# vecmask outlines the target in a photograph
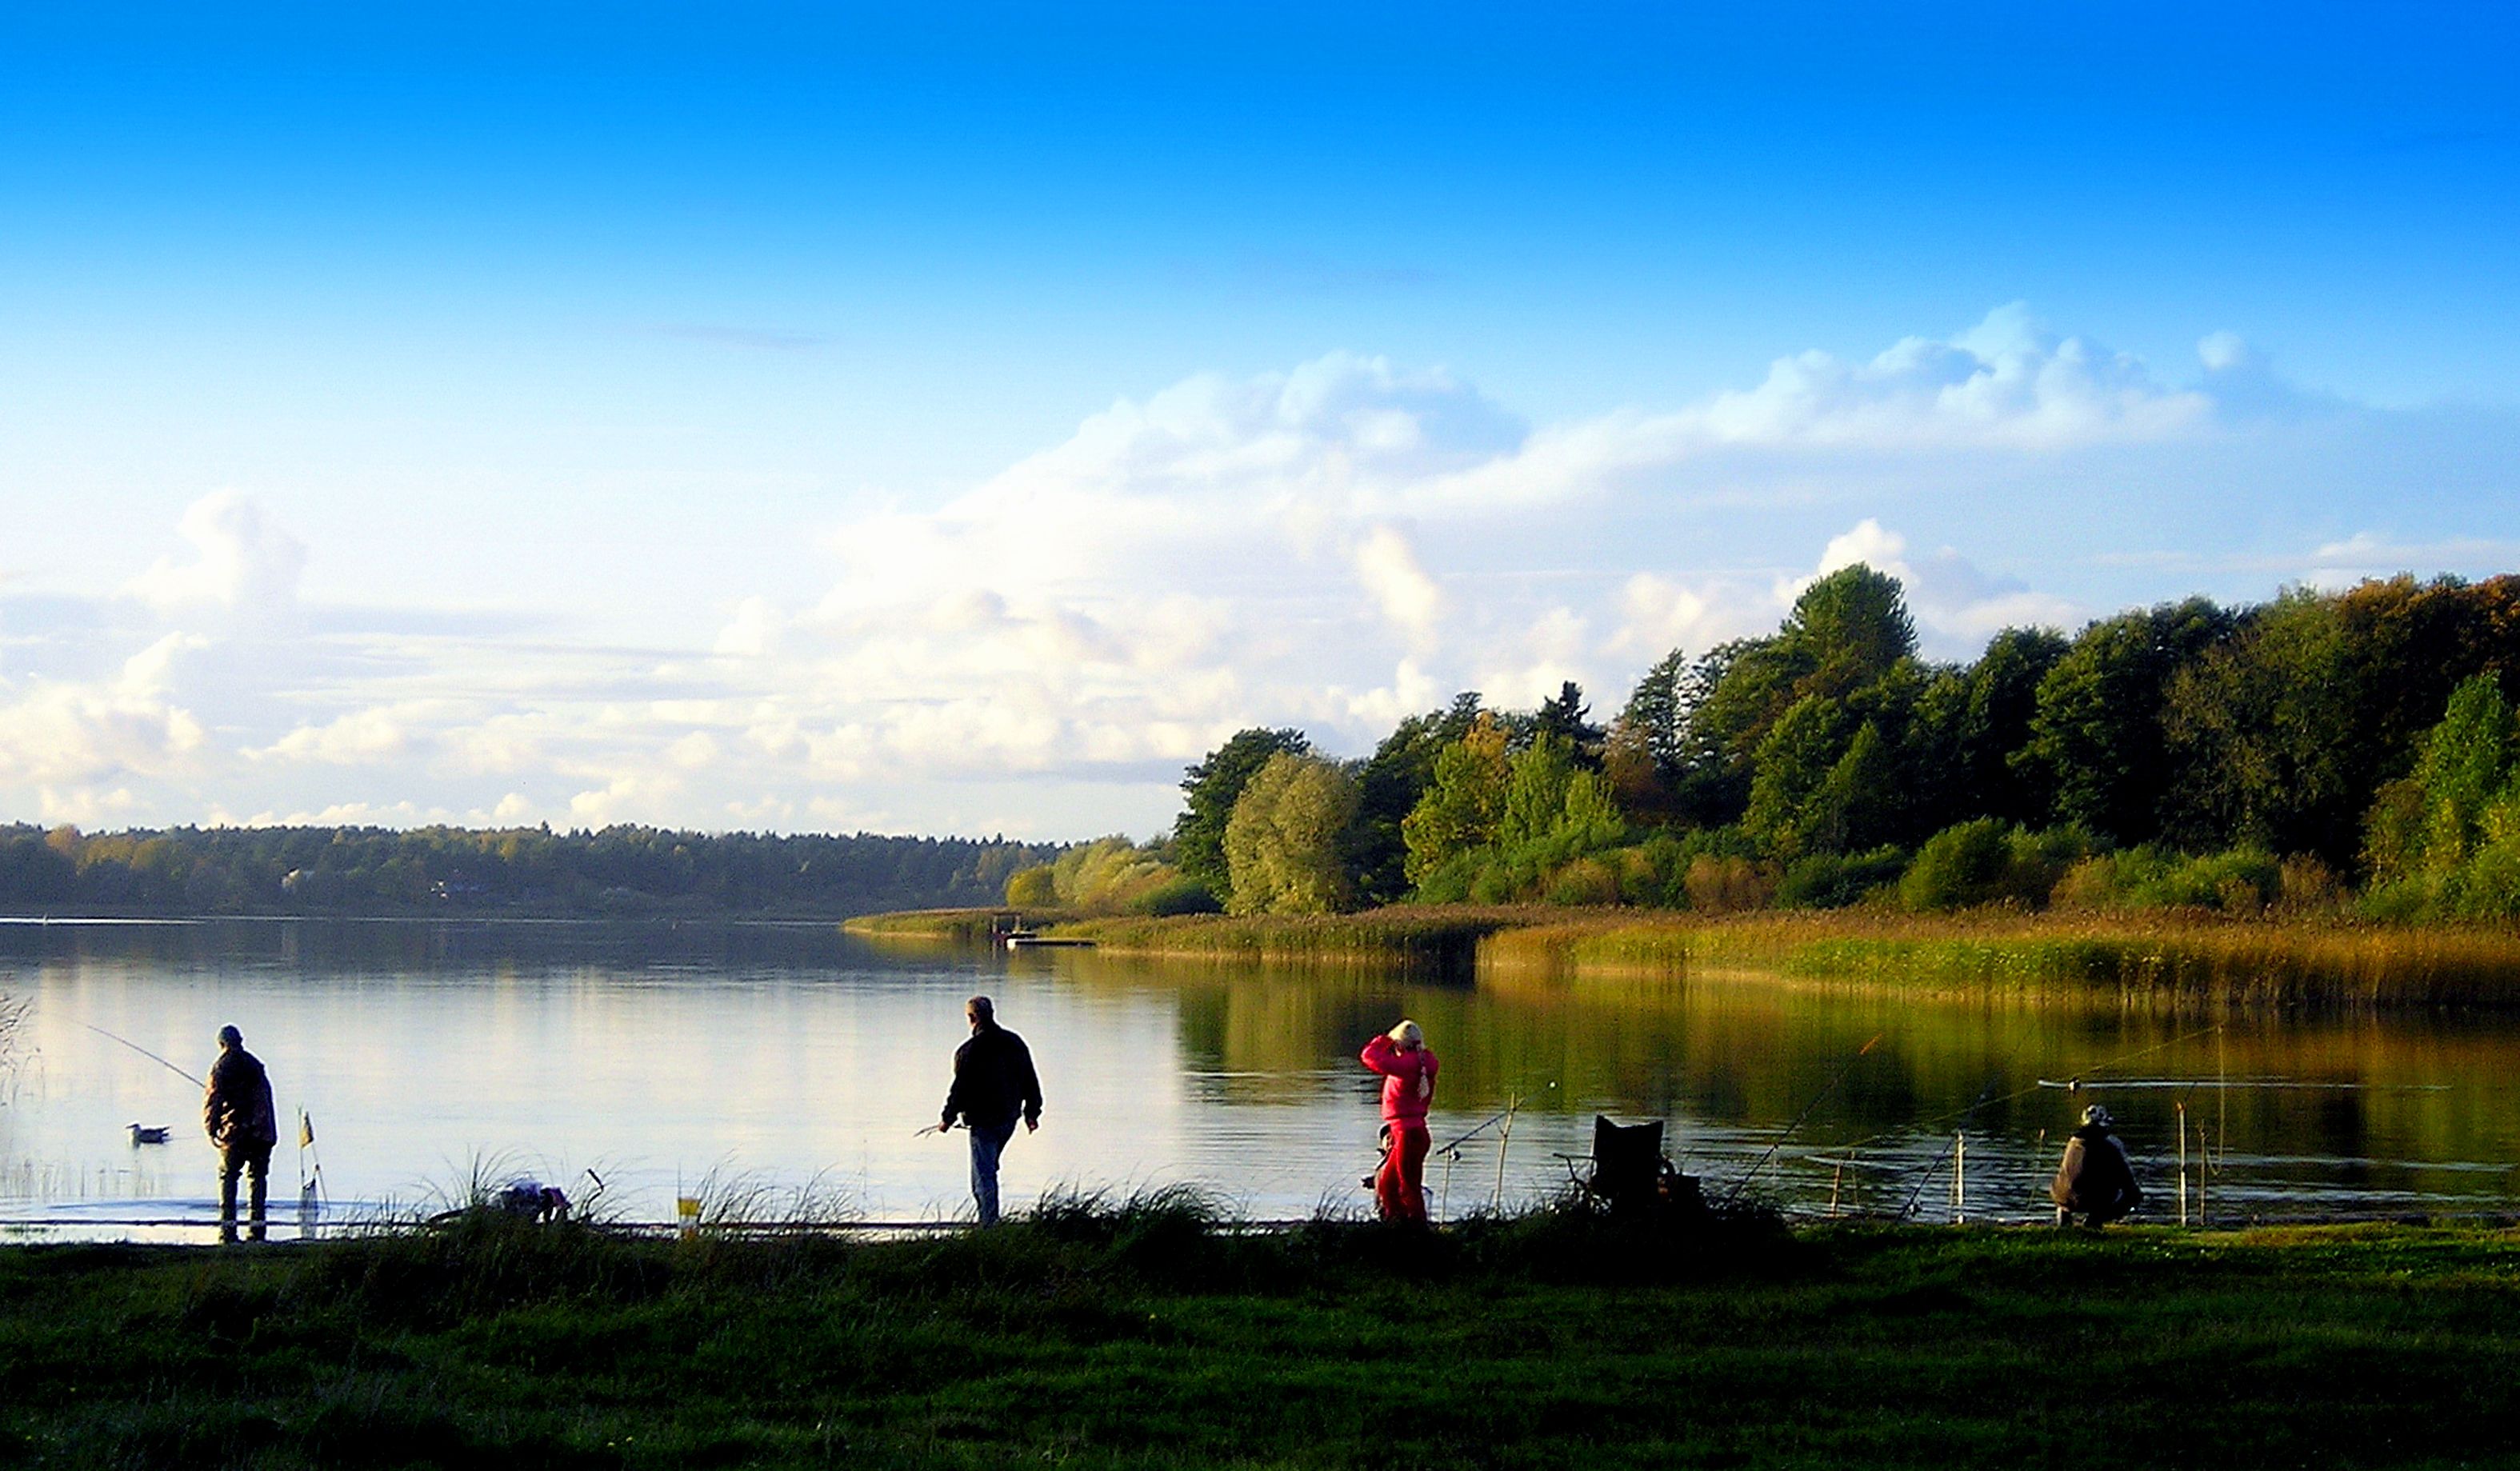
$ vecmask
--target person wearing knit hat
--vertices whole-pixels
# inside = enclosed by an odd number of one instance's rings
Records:
[[[248,1181],[250,1239],[265,1240],[268,1169],[278,1137],[272,1091],[264,1065],[244,1047],[240,1029],[227,1024],[217,1033],[221,1051],[205,1077],[203,1126],[220,1158],[220,1226],[222,1242],[237,1240],[237,1197],[240,1175]]]
[[[2139,1204],[2140,1194],[2126,1149],[2113,1131],[2114,1120],[2104,1106],[2094,1103],[2083,1110],[2082,1123],[2069,1137],[2061,1164],[2049,1187],[2058,1226],[2066,1226],[2079,1212],[2095,1228],[2126,1217]]]

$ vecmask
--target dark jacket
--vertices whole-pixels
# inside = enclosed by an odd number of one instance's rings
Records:
[[[206,1083],[203,1109],[203,1125],[213,1144],[224,1152],[269,1150],[278,1142],[277,1118],[267,1072],[257,1058],[241,1047],[225,1049],[211,1066]]]
[[[1019,1114],[1027,1123],[1037,1123],[1043,1103],[1039,1083],[1026,1046],[1016,1034],[991,1023],[984,1025],[956,1050],[953,1083],[943,1109],[943,1123],[949,1127],[960,1117],[975,1128],[1011,1129]]]
[[[2084,1125],[2073,1132],[2050,1188],[2052,1201],[2065,1210],[2087,1212],[2104,1220],[2114,1220],[2131,1212],[2141,1198],[2123,1145],[2108,1129],[2097,1125]]]

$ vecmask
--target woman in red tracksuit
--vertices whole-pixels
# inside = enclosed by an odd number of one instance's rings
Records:
[[[1421,1030],[1416,1022],[1404,1019],[1389,1032],[1370,1040],[1360,1054],[1364,1067],[1384,1077],[1380,1112],[1391,1140],[1374,1181],[1380,1217],[1386,1221],[1426,1222],[1423,1165],[1430,1144],[1426,1117],[1439,1065],[1435,1054],[1425,1046]]]

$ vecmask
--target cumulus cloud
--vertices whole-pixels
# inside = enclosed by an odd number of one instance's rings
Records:
[[[293,608],[306,559],[306,548],[248,499],[236,491],[220,491],[196,501],[185,513],[176,530],[191,547],[188,556],[162,557],[125,586],[125,592],[164,614],[207,608],[252,617],[275,618]]]
[[[1360,581],[1387,618],[1418,644],[1431,642],[1444,609],[1442,591],[1423,569],[1408,538],[1397,528],[1388,524],[1370,527],[1359,540],[1354,554]]]
[[[178,657],[200,642],[183,634],[167,634],[126,660],[115,677],[92,684],[41,681],[8,691],[8,702],[0,707],[0,783],[90,787],[102,781],[168,776],[183,770],[205,743],[205,730],[192,711],[173,701],[168,691]]]
[[[1827,541],[1813,575],[1779,587],[1777,601],[1785,606],[1818,577],[1860,563],[1900,579],[1927,652],[1964,658],[1994,634],[2006,627],[2037,626],[2070,629],[2083,620],[2077,606],[2065,599],[2037,593],[2018,580],[1990,576],[1948,546],[1921,557],[1911,557],[1906,537],[1868,517],[1849,530]]]
[[[393,760],[412,749],[414,725],[430,717],[433,707],[422,701],[359,709],[319,725],[300,725],[270,745],[248,751],[248,755],[262,759],[320,762],[335,765],[362,765]]]
[[[1953,451],[2047,453],[2116,443],[2154,443],[2202,432],[2212,425],[2215,403],[2209,394],[2165,383],[2133,356],[2108,351],[2082,337],[2057,337],[2018,303],[1997,309],[1975,327],[1947,339],[1910,336],[1863,363],[1815,349],[1776,360],[1762,382],[1667,413],[1619,412],[1537,432],[1516,451],[1422,483],[1406,500],[1418,508],[1542,504],[1601,492],[1718,454],[1899,454]]]
[[[209,792],[226,812],[418,821],[885,825],[1053,835],[1163,825],[1182,768],[1244,725],[1301,725],[1331,751],[1360,754],[1403,716],[1439,707],[1464,688],[1525,709],[1576,679],[1600,714],[1661,654],[1771,630],[1811,578],[1860,559],[1903,579],[1928,655],[1966,658],[1999,626],[2080,623],[2095,578],[2138,590],[2089,612],[2191,589],[2154,584],[2290,545],[2320,578],[2427,562],[2452,544],[2408,515],[2394,533],[2339,538],[2361,516],[2247,546],[2186,514],[2208,474],[2274,485],[2270,505],[2298,506],[2300,476],[2361,421],[2322,421],[2316,444],[2259,405],[2298,403],[2242,338],[2218,332],[2199,342],[2188,385],[2006,306],[1964,332],[1905,339],[1868,357],[1790,353],[1723,391],[1531,426],[1456,375],[1343,352],[1249,379],[1204,374],[1112,405],[997,473],[934,497],[840,502],[826,524],[711,590],[707,605],[641,610],[685,635],[648,649],[569,608],[399,620],[305,602],[306,549],[245,495],[222,492],[183,512],[176,552],[72,610],[28,612],[0,633],[0,790],[21,808],[186,821]],[[2179,525],[2181,563],[2108,561],[2152,553],[2149,525]]]

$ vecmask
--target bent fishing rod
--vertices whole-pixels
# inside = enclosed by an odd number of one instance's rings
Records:
[[[1514,1101],[1506,1108],[1444,1144],[1430,1148],[1429,1155],[1443,1155],[1457,1150],[1476,1137],[1516,1114],[1523,1096],[1517,1093],[1512,1095]],[[1559,1086],[1556,1081],[1551,1081],[1547,1087],[1553,1090]]]
[[[1887,1033],[1877,1033],[1841,1065],[1822,1090],[1816,1093],[1792,1122],[1734,1184],[1719,1204],[1729,1206],[1801,1126],[1823,1100],[1833,1093],[1858,1061],[1870,1052]]]
[[[79,1025],[163,1066],[197,1087],[205,1087],[203,1080],[160,1055],[106,1029],[81,1021]]]

